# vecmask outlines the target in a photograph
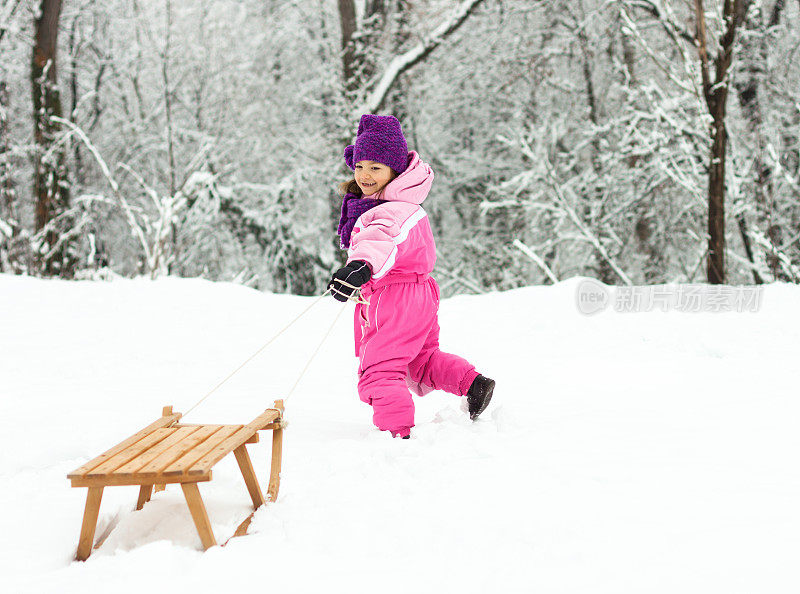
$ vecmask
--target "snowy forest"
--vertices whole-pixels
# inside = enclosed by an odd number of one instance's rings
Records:
[[[410,147],[432,166],[437,177],[426,205],[438,244],[437,276],[445,296],[552,283],[580,274],[614,285],[698,282],[736,284],[800,281],[800,0],[190,0],[0,0],[0,272],[71,279],[174,275],[236,282],[263,290],[306,295],[320,293],[343,258],[335,232],[341,198],[336,187],[352,175],[341,156],[363,113],[395,114],[401,121]]]

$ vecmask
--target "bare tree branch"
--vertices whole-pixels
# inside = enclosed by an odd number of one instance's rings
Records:
[[[634,284],[624,271],[616,263],[595,234],[587,226],[580,218],[562,192],[562,181],[557,179],[552,164],[546,158],[545,165],[548,174],[547,179],[560,205],[564,208],[565,212],[582,234],[595,248],[603,259],[625,284],[630,286]],[[564,187],[571,192],[570,188]]]
[[[513,245],[540,267],[542,270],[553,283],[559,283],[558,279],[546,262],[528,246],[523,243],[519,240],[515,238]]]
[[[412,67],[422,61],[435,49],[455,31],[459,28],[484,0],[464,0],[454,14],[437,28],[417,46],[392,60],[386,69],[367,101],[356,110],[356,114],[377,112],[381,107],[390,89],[399,76]]]
[[[629,2],[630,6],[640,9],[648,13],[657,19],[667,34],[671,37],[679,37],[694,46],[695,42],[695,38],[690,32],[683,28],[678,26],[675,22],[662,13],[660,7],[650,0],[636,0]]]
[[[696,27],[695,42],[697,46],[701,64],[701,70],[703,86],[703,91],[708,107],[712,109],[711,86],[709,70],[709,61],[707,49],[707,40],[706,25],[703,2],[702,0],[695,0],[696,14]]]

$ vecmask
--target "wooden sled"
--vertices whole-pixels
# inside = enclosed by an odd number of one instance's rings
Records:
[[[172,413],[172,406],[164,407],[161,418],[94,459],[68,474],[72,487],[89,487],[76,559],[84,562],[91,554],[103,490],[106,486],[141,485],[136,509],[140,510],[150,499],[154,489],[161,490],[166,484],[180,483],[188,506],[204,549],[217,545],[197,483],[212,480],[212,467],[233,451],[256,510],[267,501],[276,501],[279,489],[282,454],[283,414],[283,400],[276,400],[273,409],[267,409],[247,425],[211,425],[179,424],[182,413]],[[266,499],[262,493],[245,444],[258,442],[260,430],[273,430],[271,470]],[[255,511],[237,528],[234,537],[245,534]]]

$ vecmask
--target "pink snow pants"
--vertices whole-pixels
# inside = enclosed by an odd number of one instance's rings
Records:
[[[440,296],[438,285],[431,276],[416,274],[393,274],[381,279],[363,293],[369,300],[369,305],[360,304],[356,306],[354,326],[356,353],[360,360],[358,390],[360,399],[374,408],[373,422],[379,429],[391,431],[395,436],[407,436],[414,425],[414,406],[408,386],[414,386],[419,396],[436,389],[462,396],[466,394],[472,382],[478,374],[470,363],[458,356],[442,352],[439,348],[439,336],[438,311]]]

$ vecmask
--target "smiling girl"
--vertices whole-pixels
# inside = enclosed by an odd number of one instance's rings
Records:
[[[354,172],[354,178],[339,186],[344,196],[338,230],[341,246],[348,251],[347,264],[335,272],[329,286],[333,297],[344,302],[359,290],[367,303],[357,303],[354,323],[356,355],[359,359],[359,398],[373,407],[373,422],[379,429],[391,432],[394,437],[408,438],[414,423],[414,405],[409,388],[421,396],[435,388],[466,397],[470,418],[474,420],[488,406],[496,382],[479,374],[467,360],[439,349],[438,311],[440,296],[438,284],[430,275],[436,259],[436,248],[427,215],[421,205],[429,193],[434,177],[432,169],[413,151],[409,151],[399,122],[395,117],[366,114],[361,117],[355,144],[347,147],[344,153],[346,163]]]

